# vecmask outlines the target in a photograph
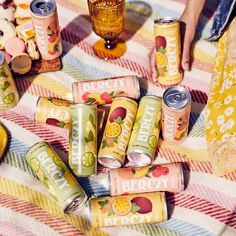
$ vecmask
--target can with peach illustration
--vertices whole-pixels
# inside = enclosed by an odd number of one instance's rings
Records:
[[[154,159],[156,149],[159,137],[160,130],[160,126],[161,114],[162,103],[161,99],[155,96],[145,96],[140,100],[139,106],[136,117],[127,151],[127,157],[130,162],[132,166],[145,166],[150,164]]]
[[[155,55],[156,59],[157,75],[157,80],[160,84],[169,85],[174,85],[179,83],[182,81],[183,77],[180,61],[181,59],[181,55],[180,32],[180,23],[175,19],[171,17],[167,17],[163,18],[157,19],[154,22],[155,46],[156,50]]]
[[[57,12],[57,8],[55,0],[33,0],[30,5],[30,7],[35,33],[37,45],[40,52],[42,58],[46,60],[51,60],[56,58],[60,56],[62,52],[62,46],[60,32],[59,22]]]
[[[65,213],[69,213],[74,211],[85,203],[87,199],[87,196],[82,188],[73,176],[72,174],[58,155],[47,142],[38,142],[29,149],[26,154],[26,159],[28,163],[32,169],[34,173],[38,177],[40,181],[45,187],[54,201],[58,204]]]
[[[130,137],[137,110],[137,103],[132,99],[125,97],[118,97],[112,103],[108,118],[103,135],[102,141],[100,147],[98,155],[98,159],[99,163],[106,167],[111,168],[119,168],[124,164],[126,151]]]
[[[139,99],[140,95],[139,79],[135,76],[123,76],[121,77],[115,77],[104,79],[91,81],[91,80],[88,81],[74,82],[72,86],[74,99],[74,103],[79,103],[96,104],[100,105],[105,104],[110,104],[117,97],[123,96],[132,98]]]
[[[180,86],[174,86],[166,90],[163,95],[162,106],[162,134],[163,138],[167,143],[171,144],[175,144],[183,142],[187,138],[188,132],[189,123],[191,106],[191,95],[184,87]]]
[[[122,168],[114,170],[109,170],[110,188],[110,195],[115,196],[127,194],[141,193],[148,192],[164,191],[173,192],[181,192],[184,188],[184,180],[182,167],[180,163],[172,163],[166,164],[153,165],[137,168],[127,167],[129,168]]]
[[[35,115],[35,121],[42,123],[59,127],[64,128],[69,128],[70,116],[70,107],[71,103],[68,101],[55,98],[51,98],[41,97],[38,100]]]
[[[95,198],[90,200],[90,207],[92,215],[92,226],[96,228],[98,227],[102,227],[137,224],[149,223],[160,222],[166,221],[168,217],[165,196],[165,192],[156,192],[154,193],[138,194],[132,195],[112,197]]]
[[[77,176],[89,176],[96,175],[97,171],[97,105],[91,104],[90,105],[86,104],[75,104],[71,106],[71,121],[69,141],[69,163],[70,167]]]

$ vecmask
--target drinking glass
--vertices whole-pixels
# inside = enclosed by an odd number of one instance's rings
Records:
[[[126,44],[122,41],[118,39],[119,34],[122,32],[124,23],[125,9],[125,0],[88,0],[88,6],[94,32],[102,38],[96,42],[93,46],[94,51],[97,56],[106,60],[119,58],[121,56],[126,52]]]

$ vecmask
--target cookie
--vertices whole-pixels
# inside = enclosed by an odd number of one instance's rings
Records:
[[[31,16],[30,8],[28,4],[21,4],[17,5],[15,13],[15,18],[30,18]]]
[[[25,42],[21,39],[17,37],[15,37],[10,39],[6,42],[5,47],[5,51],[12,56],[17,55],[24,52],[25,50]]]
[[[15,37],[16,35],[16,31],[15,27],[12,23],[5,19],[0,19],[0,49],[4,49],[6,42],[11,38]]]
[[[16,29],[18,37],[19,37],[25,40],[26,42],[29,39],[34,37],[35,33],[33,26],[32,20],[27,20],[29,21],[26,21],[16,27]]]
[[[9,21],[13,22],[15,20],[14,11],[15,9],[12,7],[4,8],[4,7],[0,5],[0,19],[7,19]]]
[[[26,44],[27,53],[28,53],[32,60],[38,60],[40,58],[40,54],[38,50],[35,42],[34,39],[31,39],[27,41]]]

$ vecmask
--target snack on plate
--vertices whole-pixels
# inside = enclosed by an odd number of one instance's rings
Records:
[[[16,26],[16,29],[18,37],[24,39],[26,42],[29,39],[34,37],[35,35],[35,34],[33,26],[32,21],[30,18],[29,20],[23,21],[20,25]]]
[[[34,39],[31,39],[27,41],[26,44],[26,48],[27,52],[32,60],[38,60],[40,58],[40,54],[38,50],[35,42]]]
[[[19,25],[24,24],[31,20],[31,18],[22,18],[16,17],[16,24]]]
[[[0,160],[1,160],[5,151],[7,145],[8,139],[7,133],[6,131],[0,123]]]
[[[31,5],[29,4],[33,1],[31,0],[15,0],[13,1],[15,5],[26,4],[27,5]]]
[[[12,70],[16,73],[20,74],[24,74],[28,72],[31,68],[32,64],[32,60],[30,59],[29,55],[25,53],[22,53],[13,57],[11,62]]]
[[[12,7],[4,8],[4,7],[0,5],[0,19],[7,19],[8,21],[12,21],[12,23],[15,19],[14,13],[15,9]]]
[[[30,18],[31,16],[29,5],[23,3],[21,4],[20,4],[16,6],[15,17],[18,18]]]
[[[5,46],[5,50],[8,54],[12,56],[17,55],[24,52],[25,50],[25,42],[21,39],[17,37],[15,37],[10,39],[6,42]]]
[[[12,38],[16,36],[16,31],[15,27],[12,23],[5,19],[0,19],[0,49],[4,49],[6,43],[8,39]]]

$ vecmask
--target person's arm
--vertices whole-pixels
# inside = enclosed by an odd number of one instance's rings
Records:
[[[190,68],[190,52],[191,44],[193,40],[200,16],[206,0],[188,0],[187,5],[186,3],[185,9],[180,19],[185,25],[185,31],[183,40],[182,59],[181,64],[183,69],[185,70],[189,70]]]

